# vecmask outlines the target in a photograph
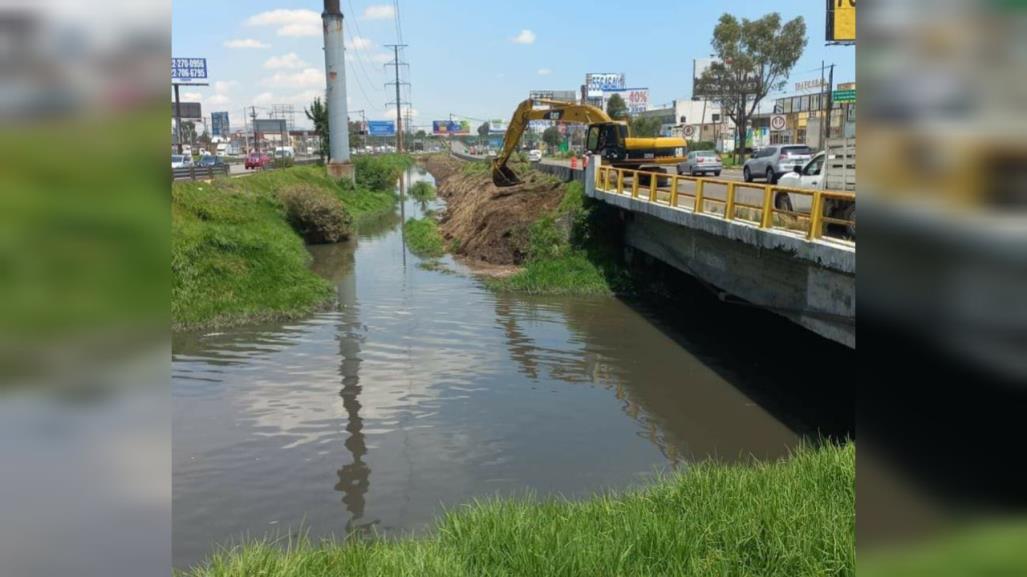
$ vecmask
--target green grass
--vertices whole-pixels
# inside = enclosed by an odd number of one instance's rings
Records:
[[[522,270],[508,277],[489,279],[485,282],[491,289],[501,292],[515,292],[540,295],[610,295],[612,291],[601,269],[591,262],[585,253],[576,251],[556,257],[529,261]]]
[[[411,186],[410,191],[411,197],[420,202],[425,203],[436,199],[437,195],[436,188],[430,183],[423,181],[418,181]]]
[[[214,327],[271,318],[293,318],[305,315],[328,303],[333,293],[328,283],[309,270],[310,258],[300,238],[289,226],[276,192],[290,186],[303,185],[321,188],[336,195],[357,226],[381,217],[394,209],[396,197],[393,188],[373,190],[344,181],[340,183],[329,178],[322,166],[298,166],[287,169],[263,172],[242,178],[223,178],[208,182],[179,182],[172,185],[171,214],[172,292],[171,304],[172,322],[175,329]],[[399,177],[403,164],[394,158],[382,157],[381,165],[369,164],[375,170]]]
[[[730,466],[712,463],[699,464],[645,488],[574,502],[558,499],[488,500],[457,508],[443,517],[430,535],[422,538],[315,543],[302,538],[287,543],[251,542],[216,553],[207,562],[180,575],[187,577],[215,577],[442,576],[450,577],[517,576],[589,577],[600,576],[727,576],[794,577],[836,575],[850,576],[855,574],[855,446],[851,444],[799,450],[791,458],[777,462]]]
[[[410,219],[403,225],[405,238],[407,246],[414,254],[424,258],[438,258],[445,254],[444,242],[435,220],[429,217],[419,219]]]
[[[903,577],[915,575],[929,575],[933,577],[959,577],[985,575],[998,577],[1022,575],[1027,563],[1027,524],[1022,519],[977,523],[940,536],[929,537],[922,542],[912,543],[908,542],[889,548],[861,552],[858,565],[861,576],[874,577]]]

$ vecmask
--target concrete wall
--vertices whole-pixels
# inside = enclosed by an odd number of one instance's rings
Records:
[[[855,349],[855,249],[818,242],[809,242],[793,235],[720,219],[596,190],[593,176],[587,176],[585,193],[625,211],[625,242],[627,246],[656,258],[729,294],[779,314],[824,337]],[[587,172],[592,175],[594,169],[591,165]]]

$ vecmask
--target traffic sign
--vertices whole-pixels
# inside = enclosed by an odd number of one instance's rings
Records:
[[[850,90],[842,90],[834,91],[832,98],[835,103],[856,103],[856,92],[855,88]]]
[[[787,125],[787,120],[785,115],[772,115],[770,122],[770,128],[774,131],[781,131],[786,129]]]
[[[695,134],[695,128],[693,125],[689,125],[684,128],[684,134],[686,138],[692,138]]]

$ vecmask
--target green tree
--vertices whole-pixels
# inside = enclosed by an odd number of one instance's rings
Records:
[[[484,144],[487,140],[488,135],[490,127],[487,121],[481,124],[477,129],[478,134],[480,143]]]
[[[181,122],[180,130],[182,143],[191,145],[195,144],[196,138],[195,122],[186,120]]]
[[[631,136],[644,137],[654,137],[659,136],[661,125],[661,120],[657,117],[646,117],[641,116],[630,119]]]
[[[606,111],[610,118],[617,120],[625,119],[629,116],[627,104],[619,94],[614,94],[608,99]]]
[[[550,146],[552,148],[558,147],[562,139],[559,129],[555,126],[550,126],[543,131],[542,138],[543,142]]]
[[[427,133],[422,129],[423,130],[418,130],[416,133],[416,138],[422,139],[426,137]]]
[[[710,99],[721,103],[724,112],[736,126],[735,151],[736,156],[744,146],[747,124],[761,102],[770,92],[783,89],[790,72],[802,54],[807,42],[805,20],[800,16],[783,24],[779,13],[770,13],[757,20],[739,19],[729,14],[723,14],[713,32],[712,46],[718,59],[704,73],[699,82],[700,92]]]
[[[327,104],[323,103],[319,97],[316,96],[310,107],[305,109],[306,117],[314,123],[314,131],[318,135],[320,143],[319,156],[322,163],[327,162],[330,158],[329,123]]]

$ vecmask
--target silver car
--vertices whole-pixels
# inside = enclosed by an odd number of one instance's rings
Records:
[[[778,179],[782,176],[804,166],[812,157],[814,151],[807,145],[773,145],[757,151],[750,159],[745,162],[743,169],[743,177],[746,182],[751,182],[756,178],[761,178],[772,184],[776,184]]]
[[[712,150],[703,150],[699,151],[692,151],[688,153],[686,160],[678,164],[677,169],[678,174],[685,174],[693,176],[700,174],[712,174],[719,177],[723,169],[721,160],[718,154]]]

